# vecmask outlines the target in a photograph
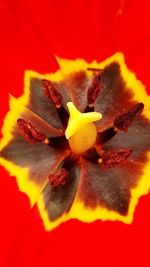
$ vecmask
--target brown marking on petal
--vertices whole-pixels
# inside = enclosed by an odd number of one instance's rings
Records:
[[[82,112],[84,112],[87,105],[87,93],[88,89],[92,82],[91,78],[88,77],[86,71],[80,71],[72,73],[67,77],[66,82],[67,84],[69,89],[70,97],[71,100],[79,111]]]
[[[101,76],[100,74],[96,74],[94,77],[92,84],[88,89],[87,95],[87,99],[88,105],[89,107],[93,107],[94,105],[94,103],[101,89],[100,80],[101,80]]]
[[[59,109],[61,107],[62,97],[61,95],[53,84],[49,81],[45,79],[43,80],[42,81],[42,86],[45,94],[48,98],[49,100],[53,102],[56,107],[57,108]]]
[[[60,150],[53,147],[51,147],[51,142],[49,145],[45,145],[43,142],[39,142],[33,145],[26,141],[24,137],[19,133],[19,132],[16,126],[13,132],[13,138],[5,148],[1,152],[1,157],[10,162],[15,166],[17,166],[15,171],[15,175],[17,175],[19,181],[21,176],[23,181],[24,180],[21,184],[21,190],[24,192],[26,188],[29,188],[29,192],[31,190],[30,185],[30,180],[32,184],[43,185],[47,180],[49,175],[55,171],[68,155],[68,151],[64,150]],[[25,179],[22,175],[22,170],[19,174],[17,169],[24,170],[28,170],[28,175],[26,178],[26,171],[25,172]],[[30,196],[34,194],[32,190]]]
[[[64,187],[60,186],[52,187],[49,182],[47,183],[43,189],[41,196],[42,197],[41,199],[43,203],[43,206],[44,210],[48,216],[48,219],[52,222],[56,221],[59,218],[64,214],[69,212],[76,194],[77,188],[78,188],[79,176],[80,170],[78,165],[74,165],[69,171],[67,168],[68,174],[66,178],[66,183],[62,186]]]
[[[29,109],[36,114],[50,125],[54,127],[59,131],[63,129],[63,127],[59,118],[56,107],[51,100],[50,101],[48,97],[46,97],[43,91],[42,83],[42,79],[34,78],[34,77],[30,79],[29,86],[29,97],[27,107]],[[58,86],[58,83],[53,83],[56,88],[58,88],[58,89],[60,93],[61,85]]]
[[[95,101],[94,106],[95,111],[102,113],[103,116],[101,120],[96,123],[99,132],[106,129],[111,126],[112,126],[112,123],[116,117],[120,115],[122,112],[126,112],[131,106],[137,103],[134,99],[134,95],[132,90],[127,85],[121,72],[121,68],[119,64],[120,63],[114,62],[105,67],[101,75],[101,91],[98,95]]]
[[[23,119],[18,119],[17,121],[18,129],[20,133],[29,143],[33,144],[44,141],[46,138],[46,137],[45,133],[41,132],[41,130],[34,127],[34,125],[28,121],[27,121]]]
[[[118,165],[111,169],[110,168],[103,170],[99,164],[94,164],[88,161],[82,160],[81,163],[81,169],[80,180],[78,188],[77,197],[83,204],[86,207],[93,209],[100,207],[105,208],[112,211],[115,211],[121,215],[125,216],[128,214],[131,197],[131,189],[136,187],[139,180],[143,172],[143,165],[130,161],[126,161],[126,163],[122,165]]]
[[[115,118],[114,122],[114,126],[118,129],[122,131],[127,131],[129,126],[140,116],[144,108],[144,104],[142,103],[138,103],[136,104],[130,108],[127,112],[123,113]]]
[[[97,68],[88,67],[87,70],[88,71],[90,71],[102,73],[103,69]]]
[[[62,168],[54,174],[51,174],[49,177],[49,182],[52,187],[57,187],[59,185],[64,185],[66,183],[66,179],[68,175],[68,173],[66,169],[64,168]]]
[[[131,158],[134,160],[141,162],[146,163],[147,159],[145,162],[145,157],[150,149],[150,122],[142,116],[140,116],[136,121],[132,123],[127,132],[121,131],[118,130],[118,133],[106,143],[104,144],[103,149],[106,150],[115,150],[121,148],[119,147],[124,148],[129,147],[127,148],[132,148],[132,153]]]
[[[102,153],[102,158],[97,162],[101,163],[103,168],[106,169],[114,167],[126,162],[126,161],[131,154],[132,152],[132,150],[127,148],[122,148],[124,149],[119,149],[115,151],[113,150],[106,151]]]

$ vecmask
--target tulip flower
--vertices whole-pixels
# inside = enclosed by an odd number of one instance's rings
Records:
[[[107,3],[103,1],[86,2],[87,11],[85,13],[85,2],[78,3],[74,6],[73,1],[68,1],[64,8],[64,2],[40,4],[26,1],[21,3],[2,4],[3,13],[6,9],[11,23],[7,24],[8,20],[4,21],[4,38],[2,38],[1,60],[2,64],[2,88],[4,97],[8,97],[8,90],[11,94],[9,100],[9,110],[4,119],[2,127],[2,137],[0,141],[0,163],[17,182],[18,189],[25,194],[30,203],[30,212],[37,208],[37,215],[43,227],[45,235],[51,230],[57,231],[57,226],[66,227],[71,219],[77,219],[92,226],[97,219],[102,226],[110,221],[112,227],[119,224],[124,225],[132,225],[136,220],[135,214],[141,197],[148,194],[150,187],[149,175],[150,145],[150,99],[148,95],[149,79],[147,61],[148,55],[146,41],[148,29],[148,14],[142,16],[146,10],[146,4],[141,11],[141,5],[139,1],[118,1]],[[139,14],[143,19],[142,23],[137,21],[134,26],[133,16],[137,19]],[[16,91],[12,91],[15,86]]]
[[[20,190],[28,194],[32,205],[37,202],[44,223],[47,230],[55,228],[61,222],[73,218],[80,219],[86,222],[91,222],[97,219],[106,220],[120,220],[124,222],[131,223],[133,219],[133,213],[139,197],[149,192],[150,184],[148,177],[149,167],[150,133],[149,98],[146,94],[144,87],[126,67],[122,54],[117,54],[100,64],[95,62],[88,64],[82,60],[75,60],[71,61],[58,59],[61,69],[49,75],[48,79],[32,72],[26,73],[25,83],[26,87],[24,95],[17,101],[11,96],[10,111],[5,120],[3,131],[4,136],[1,143],[1,162],[11,174],[16,176]]]

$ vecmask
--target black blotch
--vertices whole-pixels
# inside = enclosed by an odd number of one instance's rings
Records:
[[[20,167],[29,169],[29,180],[31,176],[32,181],[35,181],[35,183],[40,184],[42,180],[43,182],[43,177],[48,177],[51,170],[53,166],[63,154],[63,149],[62,151],[48,145],[42,144],[44,143],[31,144],[29,143],[19,134],[17,129],[13,131],[14,137],[9,143],[1,152],[1,156],[5,159]]]
[[[143,170],[143,166],[135,164],[131,162],[127,162],[119,166],[109,169],[103,170],[99,164],[93,164],[88,162],[84,162],[81,173],[80,182],[79,197],[83,202],[85,206],[95,209],[98,206],[107,208],[108,210],[112,210],[117,212],[122,215],[127,215],[130,201],[131,197],[131,189],[137,186],[138,181],[142,174]]]
[[[45,95],[42,88],[41,80],[37,78],[32,78],[30,81],[30,91],[29,102],[27,106],[30,109],[36,114],[38,115],[45,120],[51,125],[58,129],[62,129],[62,125],[58,115],[57,112],[57,111],[54,105]]]
[[[116,135],[105,144],[104,145],[104,150],[112,149],[125,148],[131,148],[132,150],[131,159],[138,161],[140,163],[146,163],[148,159],[147,158],[147,153],[150,149],[150,124],[149,120],[148,120],[142,116],[136,120],[129,128],[127,132],[118,131]]]
[[[92,82],[92,80],[88,78],[85,71],[80,71],[73,73],[68,77],[67,82],[68,86],[69,86],[71,102],[72,100],[74,103],[74,104],[79,111],[84,112],[85,109],[87,105],[87,93],[88,89]]]
[[[133,102],[133,93],[131,89],[126,86],[126,82],[124,81],[122,76],[121,74],[120,67],[119,63],[115,62],[113,62],[113,63],[104,68],[104,69],[101,75],[101,90],[96,100],[94,105],[95,111],[101,112],[103,116],[101,120],[97,124],[102,126],[107,124],[108,125],[114,122],[115,117],[126,111],[137,102]]]
[[[77,190],[79,178],[79,167],[75,166],[69,172],[69,174],[66,181],[66,184],[62,186],[60,185],[54,188],[51,187],[49,183],[47,184],[42,193],[43,195],[43,199],[45,204],[45,208],[48,213],[48,216],[51,221],[54,221],[60,217],[65,213],[69,211],[75,196]]]

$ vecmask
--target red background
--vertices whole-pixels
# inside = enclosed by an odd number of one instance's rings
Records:
[[[82,57],[89,61],[95,58],[100,61],[110,56],[117,51],[122,51],[125,56],[127,65],[147,87],[150,93],[150,53],[149,46],[150,36],[149,1],[142,0],[106,0],[76,1],[50,0],[34,1],[0,0],[0,107],[0,128],[3,124],[3,119],[8,109],[8,92],[18,97],[23,91],[23,82],[24,70],[31,69],[42,73],[46,73],[57,68],[53,53],[66,58],[73,58]],[[126,225],[116,222],[98,222],[87,224],[73,220],[66,223],[51,232],[45,232],[36,207],[30,210],[28,198],[25,194],[19,192],[15,179],[9,176],[5,170],[0,168],[0,266],[12,267],[23,266],[102,266],[149,266],[150,212],[150,195],[142,197],[135,212],[133,225]]]

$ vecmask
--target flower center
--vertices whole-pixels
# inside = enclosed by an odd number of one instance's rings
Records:
[[[79,154],[84,152],[91,148],[95,143],[97,138],[97,131],[96,126],[94,122],[101,119],[102,117],[101,113],[96,112],[92,112],[82,113],[76,109],[76,108],[72,102],[68,102],[67,104],[70,115],[67,128],[65,134],[66,138],[68,139],[71,150],[75,153]]]

